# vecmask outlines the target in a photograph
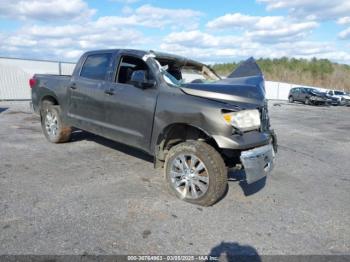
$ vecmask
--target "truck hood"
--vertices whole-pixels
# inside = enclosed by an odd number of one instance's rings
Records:
[[[191,95],[217,100],[228,103],[233,102],[240,103],[253,104],[259,106],[263,106],[265,103],[265,94],[264,79],[260,68],[252,57],[244,62],[226,78],[215,82],[207,83],[192,83],[184,84],[180,87],[184,93]]]
[[[328,98],[328,96],[325,92],[315,91],[311,91],[310,94],[314,96],[325,98]]]

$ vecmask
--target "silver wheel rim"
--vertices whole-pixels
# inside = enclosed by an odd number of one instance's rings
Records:
[[[204,164],[199,158],[192,154],[181,154],[176,157],[172,162],[170,168],[170,178],[172,187],[179,193],[182,198],[189,199],[197,199],[201,197],[205,194],[208,189],[209,183],[209,177],[207,169]]]
[[[45,119],[45,126],[47,133],[51,138],[55,138],[57,136],[58,130],[58,123],[57,116],[50,111],[47,111],[47,113]]]

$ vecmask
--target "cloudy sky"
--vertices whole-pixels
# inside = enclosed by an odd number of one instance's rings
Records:
[[[106,48],[120,48],[153,49],[182,54],[207,63],[237,61],[250,56],[275,58],[284,56],[309,58],[314,57],[330,59],[337,62],[350,64],[350,0],[214,0],[98,0],[0,0],[0,56],[76,61],[83,51]]]

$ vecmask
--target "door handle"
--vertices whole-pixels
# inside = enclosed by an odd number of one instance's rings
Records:
[[[105,92],[104,90],[105,94],[110,95],[114,95],[114,90],[105,90]]]
[[[70,87],[70,89],[74,90],[77,89],[76,84],[74,83],[72,83]]]

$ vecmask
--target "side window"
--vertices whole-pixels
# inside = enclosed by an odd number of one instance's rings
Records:
[[[84,77],[97,80],[104,80],[112,58],[112,54],[110,53],[104,53],[100,54],[97,54],[89,55],[85,61],[80,74],[81,77]]]
[[[132,73],[135,71],[141,70],[145,71],[147,79],[149,80],[153,80],[155,78],[154,77],[151,71],[146,63],[141,59],[136,57],[130,56],[122,56],[120,61],[118,70],[116,78],[116,82],[119,83],[129,84],[131,79]]]

